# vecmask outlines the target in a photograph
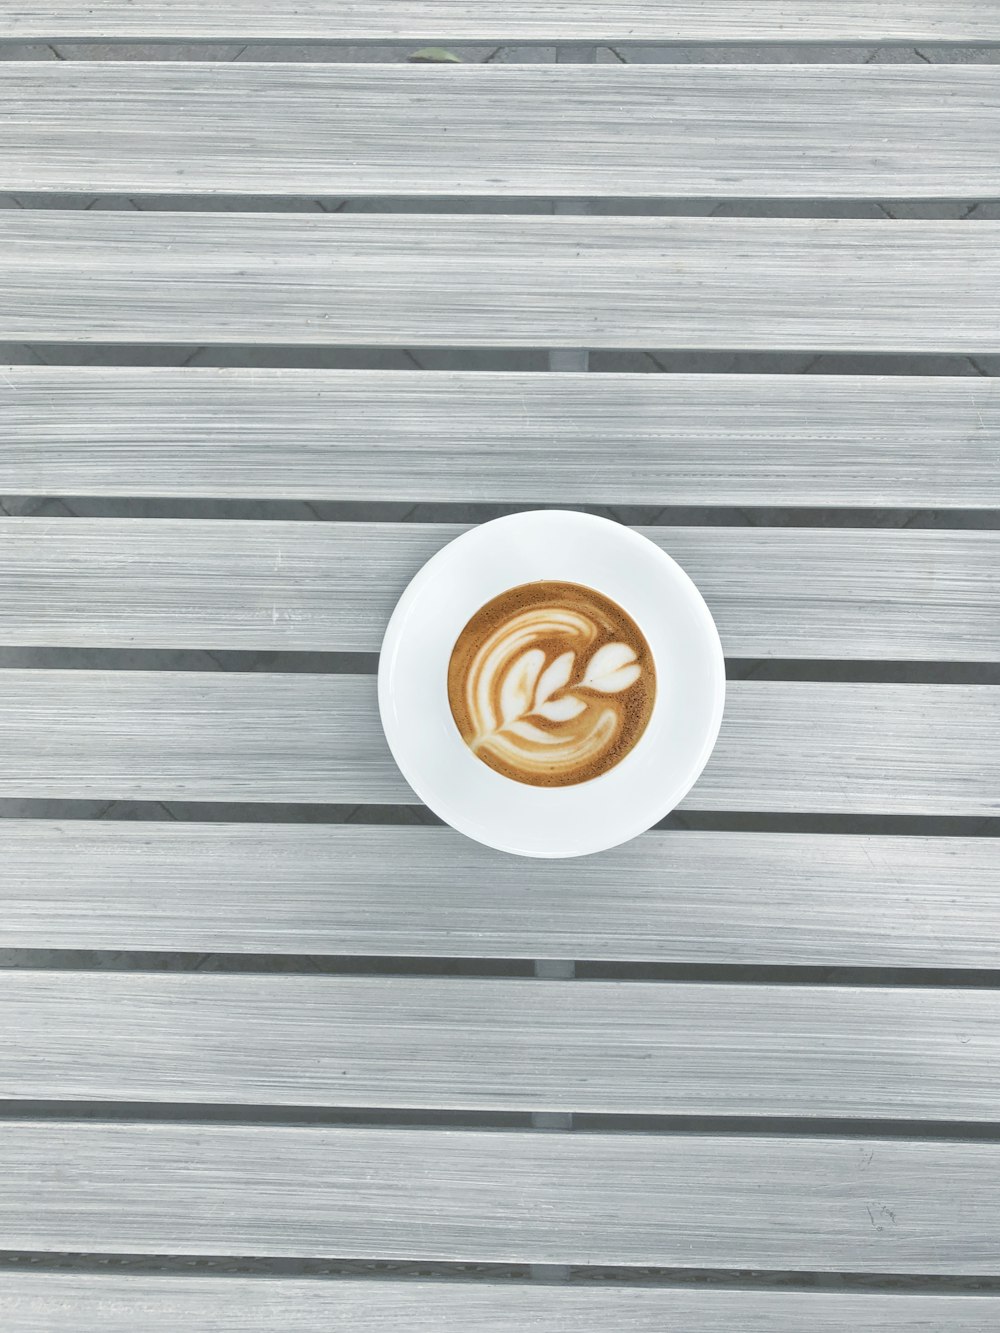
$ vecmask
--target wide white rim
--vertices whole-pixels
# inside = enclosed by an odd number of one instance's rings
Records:
[[[663,819],[689,792],[706,767],[720,732],[725,702],[725,667],[723,651],[714,619],[699,590],[681,566],[655,544],[629,527],[592,515],[563,510],[533,510],[496,519],[467,530],[437,552],[420,568],[403,592],[391,616],[383,639],[378,672],[378,698],[380,715],[387,743],[400,771],[421,802],[460,833],[497,850],[512,854],[544,859],[566,858],[592,854],[625,843]],[[664,787],[656,800],[644,799],[622,810],[612,826],[577,833],[542,849],[534,839],[529,846],[505,818],[494,826],[480,816],[473,822],[448,794],[428,783],[420,764],[410,761],[392,700],[394,660],[405,633],[409,612],[428,585],[444,575],[452,562],[463,559],[463,547],[480,546],[509,524],[530,524],[550,523],[578,528],[589,524],[607,540],[608,529],[622,546],[633,546],[645,561],[658,565],[664,576],[683,590],[687,608],[696,617],[707,647],[705,665],[712,678],[711,712],[706,713],[701,748],[679,777]],[[627,766],[630,756],[626,756],[617,769]],[[664,760],[664,771],[669,777],[669,764]]]

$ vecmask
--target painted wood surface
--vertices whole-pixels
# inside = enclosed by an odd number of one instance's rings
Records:
[[[0,1141],[0,1237],[5,1249],[103,1253],[274,1256],[681,1266],[968,1275],[995,1272],[1000,1230],[996,1199],[1000,1183],[1000,1148],[996,1143],[886,1138],[612,1134],[255,1125],[7,1120]]]
[[[724,0],[707,7],[698,0],[682,0],[665,5],[658,0],[547,0],[543,3],[521,0],[487,6],[477,0],[318,0],[220,0],[209,8],[192,0],[103,0],[99,6],[87,0],[8,0],[0,17],[0,38],[23,40],[39,38],[147,39],[388,40],[429,40],[578,42],[627,41],[681,42],[932,41],[970,43],[1000,41],[1000,19],[990,4],[977,0],[840,0],[835,6],[816,0]]]
[[[542,1110],[635,1114],[873,1118],[989,1122],[1000,1098],[1000,995],[980,989],[897,988],[415,977],[0,970],[0,1083],[7,1099],[509,1111]]]
[[[356,195],[819,198],[985,198],[998,191],[995,144],[1000,136],[1000,70],[992,66],[815,65],[798,66],[458,65],[439,68],[422,65],[35,61],[5,64],[0,93],[0,182],[5,190],[142,194]]]
[[[456,525],[114,519],[76,520],[0,519],[0,562],[5,578],[0,607],[0,642],[11,645],[351,651],[378,651],[394,604],[423,563],[467,528]],[[726,654],[733,657],[990,661],[1000,656],[1000,533],[981,531],[910,531],[857,529],[684,527],[639,529],[691,574],[714,615]]]
[[[416,803],[416,798],[395,767],[378,724],[374,677],[337,675],[7,669],[2,674],[0,721],[5,743],[0,796],[213,801]],[[985,816],[1000,812],[1000,692],[987,686],[730,681],[721,736],[707,769],[681,806],[687,809]]]
[[[514,347],[651,347],[973,353],[1000,351],[1000,222],[543,216],[97,212],[11,209],[0,211],[0,340],[81,343],[236,344]]]
[[[675,831],[651,833],[606,853],[569,862],[528,861],[491,851],[447,829],[384,826],[248,824],[5,819],[0,826],[0,947],[416,957],[560,958],[701,963],[1000,968],[1000,842],[985,838],[942,838]]]
[[[7,365],[0,374],[0,494],[23,494],[460,501],[546,503],[1000,508],[1000,386],[995,379],[856,375],[543,374],[99,367]]]
[[[868,1333],[920,1333],[947,1329],[949,1333],[994,1333],[1000,1313],[996,1297],[987,1295],[845,1293],[822,1290],[761,1291],[748,1288],[715,1289],[702,1286],[631,1286],[605,1281],[580,1285],[533,1283],[331,1278],[258,1278],[241,1276],[120,1274],[24,1270],[0,1272],[0,1317],[21,1333],[78,1332],[81,1323],[111,1333],[175,1333],[178,1327],[209,1333],[238,1329],[243,1333],[314,1333],[317,1328],[347,1328],[359,1333],[537,1333],[656,1333],[679,1327],[691,1333],[797,1333],[834,1333],[863,1328]]]

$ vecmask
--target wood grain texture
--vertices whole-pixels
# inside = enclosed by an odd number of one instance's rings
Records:
[[[513,1132],[32,1121],[10,1120],[0,1138],[0,1239],[6,1249],[108,1252],[614,1264],[975,1275],[996,1272],[1000,1228],[995,1199],[1000,1182],[1000,1146],[989,1143],[881,1139]]]
[[[1000,507],[1000,383],[992,379],[856,376],[517,374],[9,366],[0,375],[0,494],[197,496],[497,501],[543,503],[629,503],[969,507]]]
[[[1000,223],[527,216],[313,215],[87,212],[11,209],[0,212],[0,339],[76,343],[418,345],[733,348],[784,350],[987,352],[1000,350]]]
[[[672,42],[942,41],[969,44],[1000,41],[1000,18],[990,4],[975,0],[840,0],[833,6],[820,0],[723,0],[708,7],[696,0],[681,0],[666,5],[660,0],[557,0],[510,0],[502,5],[485,5],[477,0],[285,0],[218,0],[210,8],[190,0],[77,0],[7,0],[0,15],[0,38],[21,40],[62,38],[139,39],[395,40],[458,39],[473,41],[612,42],[641,41]]]
[[[427,559],[466,529],[455,525],[108,519],[60,521],[0,518],[0,562],[6,583],[0,605],[0,643],[12,645],[378,651],[393,607],[408,582]],[[730,657],[996,660],[1000,655],[1000,532],[725,528],[640,529],[687,570],[705,596]]]
[[[38,61],[5,64],[0,93],[0,182],[5,190],[145,194],[561,196],[821,198],[984,198],[999,191],[995,146],[1000,134],[1000,69],[988,66],[765,66],[491,65],[417,66]]]
[[[1000,1313],[995,1295],[890,1294],[726,1289],[692,1286],[626,1286],[606,1282],[572,1285],[515,1282],[262,1278],[240,1276],[123,1274],[35,1271],[25,1268],[0,1272],[0,1318],[19,1333],[49,1333],[97,1326],[105,1333],[174,1333],[181,1327],[200,1333],[275,1333],[315,1333],[318,1328],[349,1329],[354,1333],[554,1333],[661,1333],[671,1327],[691,1333],[794,1333],[844,1333],[844,1329],[863,1329],[868,1333],[922,1333],[947,1329],[949,1333],[995,1333]]]
[[[1000,994],[980,989],[921,989],[499,979],[98,972],[0,970],[0,1084],[7,1099],[509,1111],[542,1110],[628,1114],[874,1118],[984,1122],[994,1119],[1000,1090]]]
[[[981,839],[685,832],[654,832],[612,851],[567,863],[516,859],[480,846],[447,829],[388,826],[11,821],[0,822],[0,948],[162,950],[329,955],[602,959],[701,963],[1000,968],[1000,840]]]
[[[391,759],[378,723],[374,677],[339,675],[56,671],[7,669],[0,674],[0,733],[4,744],[0,796],[298,802],[416,803],[416,798]],[[945,686],[730,681],[721,736],[707,768],[682,808],[906,814],[987,815],[1000,811],[1000,692],[989,686]]]

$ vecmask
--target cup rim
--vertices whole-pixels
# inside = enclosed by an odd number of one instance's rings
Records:
[[[634,529],[598,516],[566,510],[526,510],[471,527],[436,552],[416,573],[396,603],[383,639],[378,668],[379,711],[388,746],[402,774],[420,800],[456,830],[496,850],[524,856],[558,858],[592,854],[630,840],[659,821],[686,796],[707,764],[719,733],[725,702],[725,667],[721,642],[710,610],[690,577],[662,548]],[[471,614],[499,592],[532,579],[513,575],[503,582],[504,561],[517,534],[545,548],[559,534],[581,553],[601,546],[626,572],[625,593],[600,586],[600,579],[540,569],[532,577],[591,585],[620,604],[634,619],[650,645],[657,671],[657,698],[644,734],[618,764],[594,779],[564,787],[534,787],[497,774],[468,750],[449,711],[445,677],[436,685],[436,671],[424,672],[423,695],[439,710],[442,693],[453,738],[438,732],[436,741],[447,747],[464,776],[447,785],[413,739],[412,724],[397,711],[396,675],[403,652],[420,659],[419,635],[428,628],[411,620],[417,604],[450,579],[462,581]],[[689,620],[690,639],[699,641],[686,666],[697,666],[699,716],[684,721],[687,758],[680,767],[655,752],[683,700],[661,687],[661,664],[656,642],[666,643],[667,621],[651,626],[630,602],[627,576],[631,570],[644,587],[646,604],[658,605],[648,592],[655,581]],[[434,652],[440,660],[440,640],[446,639],[445,663],[468,616],[462,612],[461,622],[438,635]],[[600,784],[612,808],[603,819],[594,817],[594,789]],[[482,592],[473,594],[475,578],[468,573],[478,559],[484,568]],[[545,808],[554,832],[548,837],[541,829],[537,812]]]

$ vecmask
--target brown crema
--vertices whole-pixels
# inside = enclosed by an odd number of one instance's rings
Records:
[[[542,581],[514,586],[486,604],[467,622],[454,647],[448,669],[448,694],[452,714],[463,739],[483,762],[502,775],[529,785],[552,787],[574,785],[598,777],[618,764],[639,740],[651,717],[656,691],[656,675],[651,650],[639,627],[619,605],[594,589],[573,583]]]

